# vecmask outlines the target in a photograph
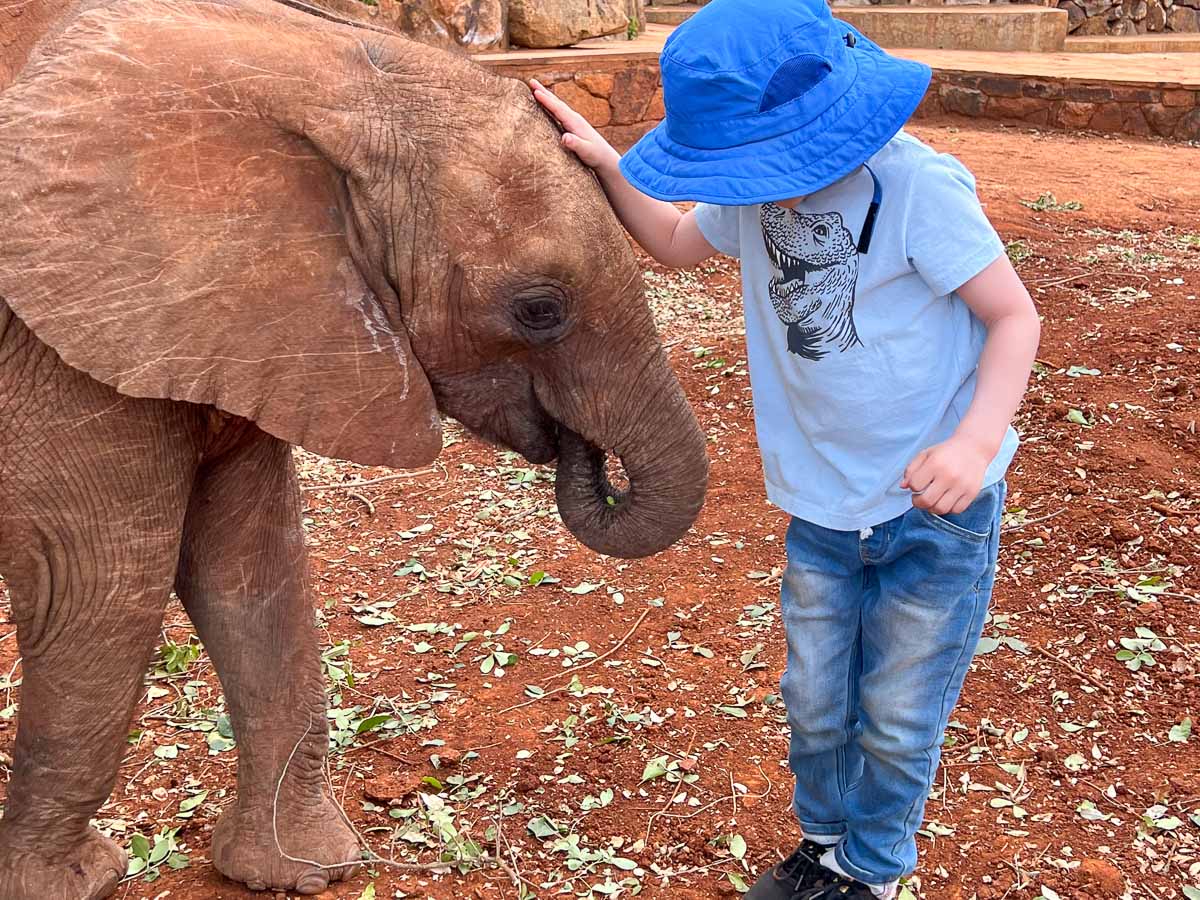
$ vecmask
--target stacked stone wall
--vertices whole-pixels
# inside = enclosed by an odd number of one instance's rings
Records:
[[[1134,135],[1200,143],[1200,91],[1180,86],[1036,78],[938,69],[917,117],[952,115],[1020,123],[1035,127]],[[499,73],[525,79],[536,77],[588,118],[619,149],[624,150],[659,122],[665,114],[657,60],[648,54],[623,57],[566,58],[535,61],[499,58],[489,62]]]
[[[1183,141],[1200,141],[1200,92],[1182,87],[1117,83],[1095,83],[938,70],[918,114],[925,117],[947,114],[1025,123],[1031,126],[1160,137]]]
[[[665,114],[659,68],[656,58],[648,57],[598,57],[582,62],[577,57],[556,65],[553,60],[529,64],[519,60],[495,60],[490,63],[500,74],[523,79],[536,78],[583,115],[618,149],[625,150],[662,120]]]

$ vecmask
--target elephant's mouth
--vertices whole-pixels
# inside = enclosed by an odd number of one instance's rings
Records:
[[[569,388],[560,393],[546,385],[538,386],[516,371],[495,368],[468,378],[434,382],[440,408],[483,439],[514,450],[534,464],[549,464],[557,459],[556,494],[558,509],[565,526],[583,543],[601,554],[624,558],[644,557],[665,549],[685,534],[700,511],[707,481],[706,441],[676,383],[643,386],[633,394],[636,409],[615,411],[597,422],[596,410],[577,403],[580,394]]]

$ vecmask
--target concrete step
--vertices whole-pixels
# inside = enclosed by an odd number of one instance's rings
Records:
[[[834,13],[884,47],[984,51],[1054,52],[1063,49],[1067,33],[1068,17],[1065,10],[1039,6],[1011,4],[997,4],[984,6],[898,7],[834,7]]]
[[[1104,53],[1200,53],[1200,33],[1160,33],[1128,36],[1084,36],[1067,38],[1064,49],[1071,52]]]
[[[700,8],[700,4],[688,3],[667,5],[653,5],[645,7],[646,19],[648,23],[672,26],[680,25],[694,14]]]
[[[843,6],[834,4],[834,15],[851,24],[883,46],[893,48],[939,49],[953,50],[1051,52],[1063,50],[1066,39],[1068,19],[1066,10],[1032,5],[1004,4],[972,6]],[[647,6],[646,13],[648,22],[666,25],[679,25],[700,8],[689,3],[675,6]]]

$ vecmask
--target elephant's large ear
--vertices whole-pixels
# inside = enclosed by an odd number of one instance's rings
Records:
[[[286,86],[289,73],[258,71],[244,15],[210,4],[189,5],[228,20],[203,23],[170,20],[173,3],[145,18],[142,4],[128,4],[133,13],[123,19],[101,6],[54,40],[0,96],[0,293],[21,319],[67,363],[127,395],[207,404],[254,421],[267,432],[321,454],[400,467],[427,464],[441,449],[440,425],[431,388],[408,342],[398,303],[384,279],[364,278],[356,259],[356,234],[344,212],[345,175],[302,134],[281,127],[262,91],[272,78]],[[302,51],[303,27],[291,26],[263,39],[276,68]],[[330,60],[309,60],[313,78],[327,78]],[[228,71],[215,71],[204,60],[233,58]]]

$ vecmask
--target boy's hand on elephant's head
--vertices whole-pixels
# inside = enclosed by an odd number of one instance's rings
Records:
[[[557,121],[564,130],[562,145],[570,150],[586,165],[595,170],[616,169],[621,156],[586,119],[534,78],[529,82],[535,98]]]

